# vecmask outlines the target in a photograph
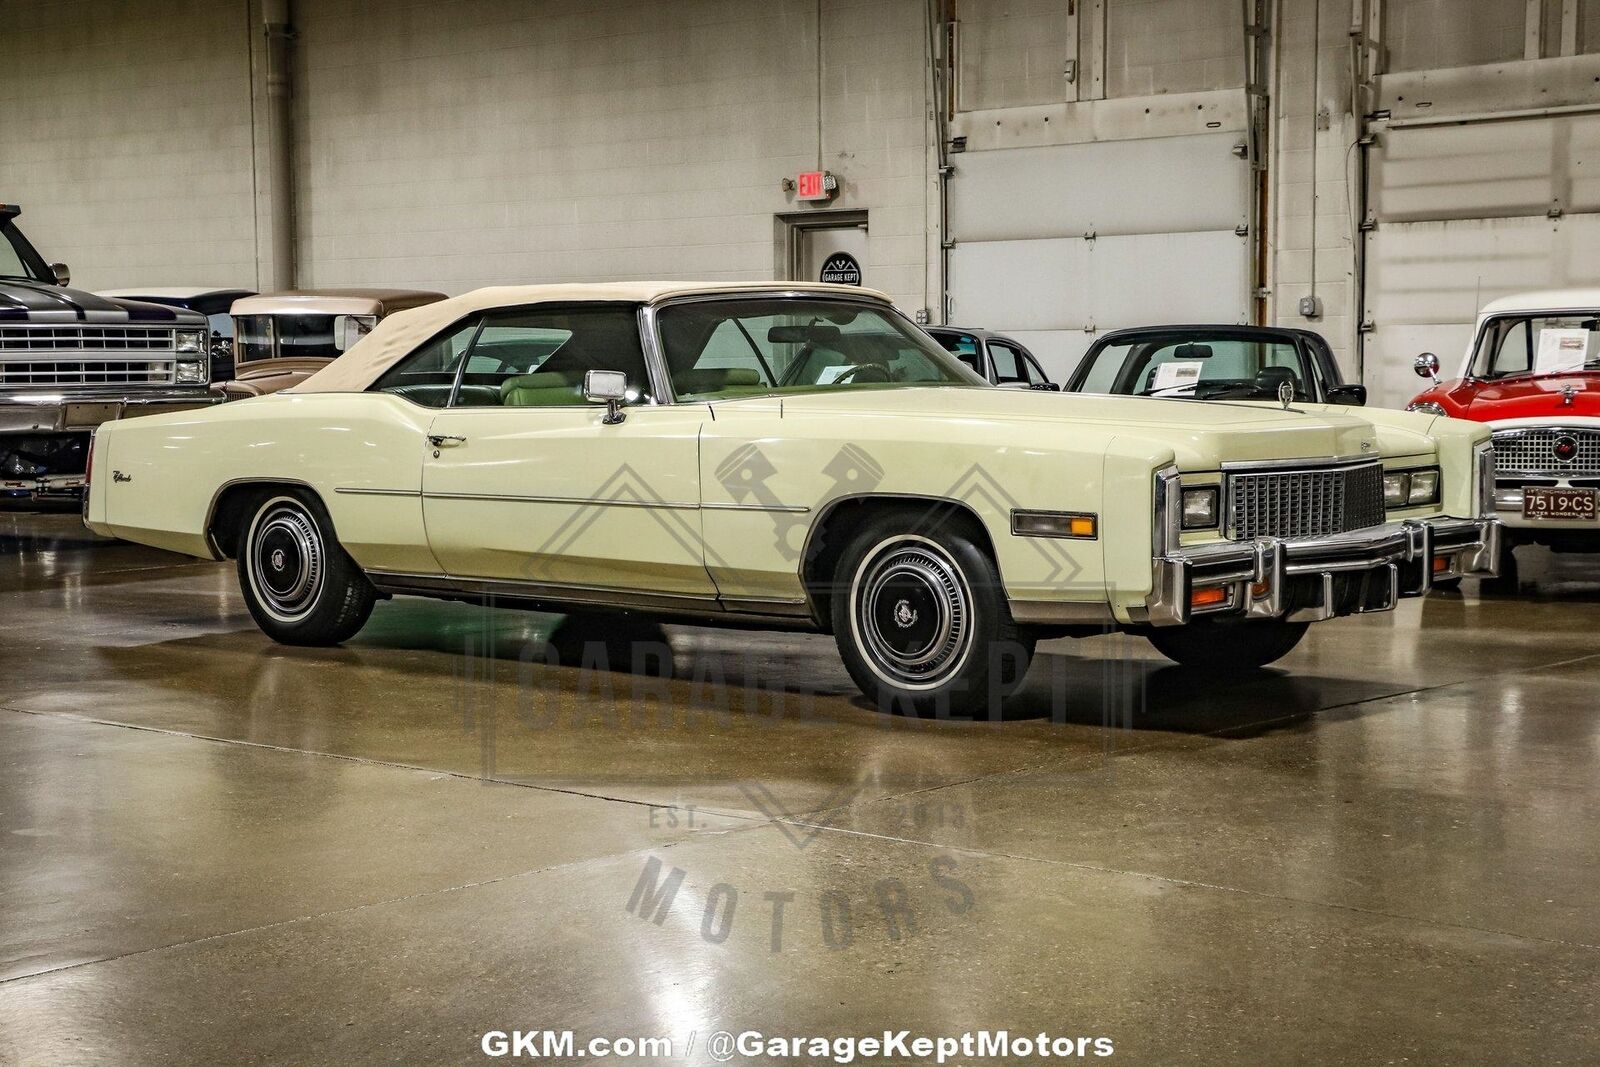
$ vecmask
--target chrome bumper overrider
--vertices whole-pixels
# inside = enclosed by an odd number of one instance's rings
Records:
[[[1393,610],[1399,598],[1425,595],[1435,580],[1465,576],[1490,577],[1496,574],[1503,528],[1498,519],[1442,519],[1394,522],[1322,538],[1299,540],[1264,538],[1191,546],[1155,559],[1152,591],[1146,603],[1148,625],[1181,625],[1203,616],[1319,621],[1338,615]],[[1213,603],[1195,604],[1196,591],[1206,591]]]

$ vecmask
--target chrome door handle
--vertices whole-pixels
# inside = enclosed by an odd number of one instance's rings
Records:
[[[455,447],[466,442],[466,438],[462,436],[450,435],[429,435],[427,439],[434,448]]]

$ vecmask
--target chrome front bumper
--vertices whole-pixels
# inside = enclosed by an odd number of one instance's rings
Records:
[[[1206,616],[1315,622],[1340,615],[1392,610],[1400,598],[1425,595],[1436,580],[1466,576],[1489,577],[1496,575],[1503,529],[1499,519],[1439,519],[1394,522],[1323,538],[1296,540],[1265,538],[1191,546],[1155,559],[1152,591],[1146,602],[1146,622],[1153,626],[1182,625]]]
[[[208,407],[220,402],[204,383],[190,386],[157,385],[144,390],[90,389],[56,392],[0,392],[0,435],[86,435],[102,424],[127,418]],[[0,496],[70,497],[81,493],[87,483],[84,472],[64,472],[36,476],[0,475]]]
[[[191,386],[156,386],[142,391],[138,389],[46,392],[0,392],[0,433],[43,433],[86,432],[106,422],[143,415],[207,407],[220,402],[205,383]]]

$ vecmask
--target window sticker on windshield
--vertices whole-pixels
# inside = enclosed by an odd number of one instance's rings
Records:
[[[1150,389],[1167,389],[1190,385],[1198,382],[1205,365],[1203,361],[1172,361],[1158,365]]]
[[[831,384],[857,369],[856,365],[836,365],[823,368],[819,376],[816,384]]]
[[[1588,356],[1591,335],[1590,331],[1580,328],[1545,328],[1540,331],[1534,369],[1536,373],[1555,373],[1583,370]]]

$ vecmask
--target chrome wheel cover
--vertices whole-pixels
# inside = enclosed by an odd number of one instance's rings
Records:
[[[864,557],[851,585],[850,618],[855,644],[873,671],[890,684],[906,689],[923,690],[937,688],[962,668],[971,650],[973,621],[970,594],[962,571],[942,545],[910,534],[884,540]]]
[[[317,607],[325,584],[327,565],[326,554],[320,530],[299,501],[286,497],[273,499],[259,509],[252,524],[246,548],[246,565],[252,591],[262,609],[276,620],[286,623],[302,622]]]

